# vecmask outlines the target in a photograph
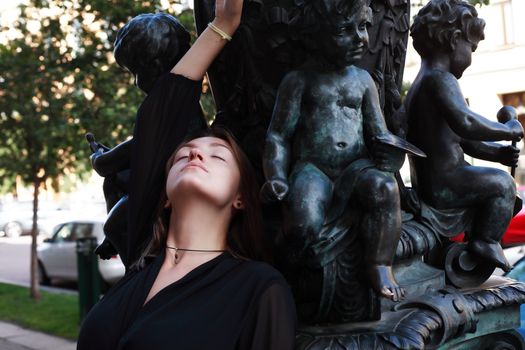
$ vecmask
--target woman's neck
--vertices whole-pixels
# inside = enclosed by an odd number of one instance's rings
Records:
[[[231,208],[218,208],[211,205],[207,201],[197,198],[192,199],[172,206],[166,244],[168,246],[185,249],[210,250],[224,250],[226,246],[226,237],[231,215]]]

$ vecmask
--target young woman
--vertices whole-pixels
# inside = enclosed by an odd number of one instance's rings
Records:
[[[281,275],[268,264],[247,259],[252,256],[263,256],[263,243],[255,177],[248,161],[229,133],[220,129],[208,129],[180,146],[169,159],[166,168],[165,194],[160,201],[159,212],[154,234],[142,256],[145,268],[132,270],[97,304],[84,321],[78,341],[78,349],[225,349],[293,349],[296,321],[294,304],[289,287]]]
[[[105,295],[84,320],[78,340],[78,349],[114,350],[119,349],[292,349],[295,336],[296,319],[294,304],[288,285],[281,275],[269,265],[251,259],[264,256],[255,177],[248,161],[230,135],[222,129],[206,129],[180,144],[196,114],[201,77],[226,42],[225,37],[232,36],[240,21],[243,0],[218,0],[216,4],[216,18],[169,73],[156,80],[139,110],[134,134],[130,164],[131,171],[129,215],[128,223],[130,232],[129,269],[125,277]],[[140,87],[140,72],[132,70]],[[153,234],[146,234],[155,220]],[[158,203],[156,213],[149,204]],[[157,192],[158,182],[162,188]]]

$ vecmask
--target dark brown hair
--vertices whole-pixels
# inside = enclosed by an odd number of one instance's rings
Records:
[[[203,137],[214,137],[224,140],[230,147],[240,171],[240,194],[244,204],[244,209],[239,211],[232,217],[227,238],[227,250],[236,257],[256,260],[271,261],[266,241],[263,236],[263,226],[261,209],[258,194],[259,186],[255,172],[249,160],[237,143],[231,133],[224,128],[216,127],[211,127],[196,132],[187,137],[173,153],[167,162],[165,172],[165,180],[175,160],[175,153],[186,143],[196,138]],[[145,256],[158,255],[165,246],[171,210],[164,207],[167,200],[167,195],[164,190],[158,204],[156,219],[153,226],[153,236],[138,262],[142,266]]]

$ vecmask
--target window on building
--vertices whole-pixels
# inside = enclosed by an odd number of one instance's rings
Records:
[[[520,92],[510,93],[501,95],[501,99],[503,104],[513,106],[517,111],[519,121],[525,126],[525,91]]]
[[[512,45],[515,42],[513,26],[512,0],[492,0],[489,6],[483,6],[478,9],[479,16],[485,20],[487,24],[485,30],[485,41],[482,46],[488,47],[492,47]]]
[[[518,119],[523,126],[525,126],[525,91],[505,94],[502,94],[500,97],[503,104],[513,106],[517,111]],[[518,184],[525,184],[525,150],[523,140],[517,144],[520,148],[520,158],[516,170],[515,179]]]

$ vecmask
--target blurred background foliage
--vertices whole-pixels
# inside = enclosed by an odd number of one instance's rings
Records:
[[[176,15],[191,33],[194,41],[196,35],[192,11],[188,9],[176,14],[177,2],[121,0],[31,0],[19,7],[19,17],[11,26],[0,28],[0,37],[5,39],[0,43],[0,129],[2,133],[0,140],[0,193],[12,191],[17,175],[27,185],[43,184],[47,179],[56,179],[62,175],[75,174],[82,178],[90,173],[89,156],[91,152],[84,138],[85,132],[92,132],[97,140],[111,147],[128,138],[132,133],[136,110],[144,97],[143,93],[133,85],[133,76],[115,63],[112,52],[117,31],[131,18],[141,13],[163,11]],[[203,99],[207,118],[212,119],[215,112],[212,98],[205,81]],[[53,187],[58,187],[59,181],[52,181]]]
[[[20,14],[17,20],[9,27],[0,28],[0,37],[9,38],[0,42],[0,128],[3,136],[0,140],[0,194],[14,190],[17,175],[25,184],[43,183],[50,178],[57,192],[60,181],[55,180],[63,174],[75,174],[82,178],[90,172],[89,156],[90,151],[84,139],[85,132],[92,132],[97,140],[111,147],[131,136],[136,111],[144,96],[133,84],[133,77],[114,62],[112,50],[117,31],[131,18],[141,13],[163,11],[176,15],[196,40],[196,34],[192,10],[188,9],[176,13],[177,2],[162,0],[139,1],[131,0],[29,0],[19,8]],[[202,103],[207,120],[212,120],[215,114],[215,108],[208,84],[204,78]],[[490,0],[469,0],[475,4],[487,4]],[[420,0],[420,5],[428,1]]]

